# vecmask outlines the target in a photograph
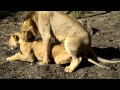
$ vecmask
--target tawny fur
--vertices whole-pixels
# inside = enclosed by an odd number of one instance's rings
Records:
[[[11,36],[9,40],[9,45],[11,49],[18,48],[19,48],[21,52],[19,52],[16,54],[12,56],[7,58],[7,61],[12,61],[19,60],[31,62],[34,62],[35,58],[35,57],[39,60],[43,60],[44,52],[43,48],[43,44],[42,41],[41,41],[25,42],[25,41],[21,39],[21,34],[22,33],[18,32],[12,35]],[[65,64],[70,63],[72,58],[71,57],[65,50],[64,46],[62,44],[58,45],[56,45],[52,44],[51,51],[52,49],[52,54],[50,55],[50,59],[54,59],[55,63],[58,64]],[[104,68],[108,68],[108,67],[101,65],[91,59],[84,55],[85,58],[90,62],[100,67]],[[79,60],[83,59],[80,56]]]
[[[12,56],[7,58],[7,61],[12,61],[19,60],[31,62],[34,62],[35,58],[35,57],[39,60],[43,60],[44,52],[43,48],[43,44],[42,41],[25,42],[22,38],[21,40],[21,33],[18,32],[12,35],[11,36],[9,40],[9,45],[11,49],[20,48],[20,52],[19,52],[16,54]],[[50,55],[50,59],[54,59],[55,63],[58,64],[63,64],[70,63],[71,59],[71,58],[67,53],[65,50],[63,45],[62,44],[60,45],[56,45],[52,44],[52,54]]]
[[[63,43],[64,47],[68,54],[72,57],[72,61],[71,61],[70,65],[65,68],[65,71],[70,73],[74,71],[78,66],[80,63],[82,59],[83,58],[79,59],[77,56],[78,53],[82,53],[86,51],[90,51],[94,56],[97,59],[101,61],[101,60],[103,61],[105,59],[100,58],[95,54],[91,48],[91,37],[87,30],[74,18],[66,14],[63,14],[59,12],[53,11],[33,11],[35,12],[30,12],[24,19],[24,20],[21,25],[21,30],[23,33],[22,37],[26,42],[29,37],[27,37],[28,33],[28,31],[31,31],[35,37],[38,33],[40,33],[43,41],[44,54],[43,61],[38,64],[43,65],[50,63],[49,62],[49,54],[51,53],[50,50],[50,42],[52,37],[53,37],[61,43]],[[117,61],[117,63],[120,62],[120,61]],[[109,62],[111,62],[110,60]],[[113,64],[113,61],[112,62]]]

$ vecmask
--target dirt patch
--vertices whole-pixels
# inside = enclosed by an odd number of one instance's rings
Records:
[[[17,12],[17,13],[10,15],[12,16],[7,16],[1,19],[0,20],[0,58],[1,56],[0,63],[0,79],[119,79],[120,77],[120,63],[118,64],[107,64],[105,65],[111,67],[111,70],[101,68],[91,64],[84,60],[80,65],[78,69],[74,72],[70,74],[65,72],[64,71],[65,66],[55,65],[57,64],[52,64],[44,66],[40,66],[36,63],[31,63],[18,61],[12,62],[6,62],[6,58],[12,55],[18,51],[19,50],[16,50],[12,51],[8,46],[8,40],[10,35],[17,31],[19,31],[19,27],[22,16],[24,12]],[[92,38],[92,46],[95,52],[101,57],[111,60],[120,60],[120,12],[115,11],[111,11],[113,12],[110,12],[99,14],[101,12],[92,12],[92,14],[90,15],[86,13],[85,14],[86,17],[81,18],[81,19],[91,21],[92,23],[93,30],[97,30],[97,31]],[[98,15],[94,15],[97,13]]]

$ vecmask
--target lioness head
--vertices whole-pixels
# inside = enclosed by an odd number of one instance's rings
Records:
[[[34,36],[34,38],[37,34],[37,30],[38,31],[37,27],[32,19],[25,19],[21,24],[20,29],[22,33],[21,38],[26,41],[27,41]]]
[[[20,46],[19,43],[19,39],[20,35],[19,37],[20,33],[16,33],[12,35],[11,35],[9,40],[8,43],[9,41],[9,46],[11,49],[15,49],[19,47]]]

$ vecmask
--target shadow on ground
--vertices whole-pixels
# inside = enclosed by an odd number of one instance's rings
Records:
[[[100,57],[108,60],[114,59],[118,58],[116,59],[120,59],[120,50],[117,48],[110,47],[106,48],[100,48],[92,47],[95,53]],[[91,63],[84,59],[76,70],[77,70],[81,68],[89,67],[93,65],[95,65]],[[96,60],[95,59],[95,61],[96,61]]]
[[[16,11],[0,11],[0,19],[4,19],[8,16],[14,16],[16,12],[17,14],[17,11]]]

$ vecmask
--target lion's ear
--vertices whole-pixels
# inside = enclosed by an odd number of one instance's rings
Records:
[[[17,35],[13,35],[13,36],[17,42],[18,40],[19,42],[19,36]]]

